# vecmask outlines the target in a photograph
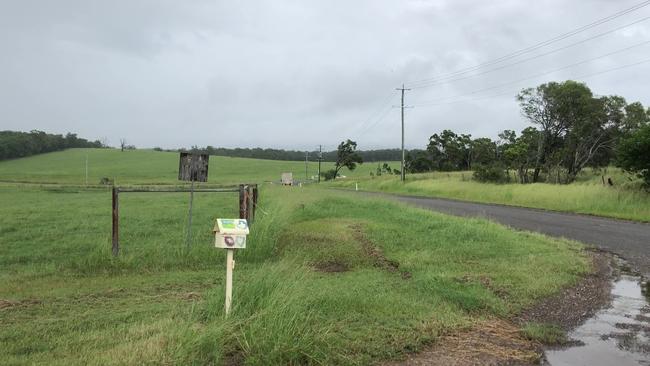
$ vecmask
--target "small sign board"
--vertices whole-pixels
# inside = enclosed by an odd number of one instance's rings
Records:
[[[282,185],[293,185],[293,179],[292,172],[284,172],[286,173],[282,173],[281,178]]]
[[[179,172],[178,179],[184,181],[190,181],[207,182],[208,177],[209,155],[207,154],[200,154],[185,152],[181,152],[179,162]]]
[[[236,249],[244,249],[246,246],[246,237],[249,233],[248,221],[244,219],[217,219],[213,230],[215,234],[215,248]]]

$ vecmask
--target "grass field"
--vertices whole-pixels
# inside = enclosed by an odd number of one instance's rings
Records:
[[[179,153],[148,150],[129,150],[122,152],[116,149],[69,149],[64,151],[38,155],[26,158],[0,162],[0,181],[13,182],[85,184],[85,163],[88,156],[89,177],[87,182],[92,185],[98,184],[102,177],[114,179],[117,184],[162,184],[177,183]],[[282,172],[293,172],[294,179],[305,180],[305,162],[266,160],[210,156],[209,183],[222,184],[270,181],[279,181]],[[367,176],[376,167],[372,164],[364,164],[351,172],[344,168],[340,173],[347,176]],[[317,176],[318,163],[312,160],[307,167],[308,177]],[[333,168],[333,163],[323,162],[321,169],[324,170]]]
[[[140,364],[144,361],[156,364],[221,364],[240,359],[251,365],[284,364],[364,364],[419,349],[442,333],[487,317],[506,317],[577,278],[588,270],[587,262],[577,245],[536,235],[515,232],[487,221],[452,218],[377,200],[360,200],[344,193],[295,188],[263,187],[261,206],[266,211],[254,225],[247,249],[237,252],[233,314],[226,320],[223,313],[224,252],[211,247],[213,218],[236,215],[236,198],[228,195],[198,194],[195,202],[194,241],[188,252],[183,243],[187,196],[178,194],[155,197],[135,194],[121,199],[123,255],[116,259],[110,257],[110,195],[106,192],[0,186],[0,233],[2,240],[0,260],[0,344],[0,357],[4,364]]]
[[[435,341],[439,335],[489,319],[507,319],[525,307],[575,281],[591,269],[580,244],[510,230],[485,220],[455,218],[377,199],[361,198],[341,191],[262,184],[257,221],[253,225],[247,248],[236,253],[235,284],[232,314],[226,319],[223,312],[225,251],[213,248],[212,228],[215,218],[237,216],[237,195],[230,193],[197,193],[194,200],[193,242],[188,250],[184,244],[188,194],[124,194],[120,199],[122,253],[117,259],[110,255],[110,192],[105,188],[79,188],[78,163],[86,158],[83,149],[0,163],[1,180],[58,183],[54,185],[0,184],[0,360],[7,365],[35,365],[244,364],[251,365],[322,364],[367,364],[400,357]],[[93,180],[103,175],[119,177],[118,182],[157,184],[176,183],[176,154],[143,151],[125,152],[94,150],[87,152],[96,164]],[[211,159],[211,181],[231,183],[277,179],[276,171],[299,163],[222,158]]]
[[[378,177],[360,176],[327,184],[333,187],[348,188],[353,189],[357,183],[360,190],[364,190],[447,198],[479,202],[512,205],[595,215],[648,222],[650,218],[650,194],[642,190],[636,185],[627,183],[627,179],[619,170],[611,169],[607,176],[613,176],[615,187],[603,186],[600,175],[584,173],[577,182],[567,185],[538,183],[534,184],[492,184],[473,181],[471,172],[444,172],[408,175],[406,183],[401,183],[398,176],[391,175]]]

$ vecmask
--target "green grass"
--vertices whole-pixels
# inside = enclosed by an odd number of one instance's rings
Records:
[[[261,189],[260,208],[247,247],[236,253],[235,284],[232,315],[223,317],[225,251],[213,248],[213,218],[237,215],[237,198],[231,194],[196,194],[193,243],[188,251],[184,245],[187,205],[187,194],[125,194],[120,198],[122,254],[117,260],[110,255],[110,195],[108,191],[67,188],[48,189],[13,185],[0,186],[0,358],[3,364],[17,365],[124,364],[221,364],[238,361],[249,365],[290,364],[364,364],[397,357],[434,341],[439,334],[491,317],[508,318],[525,307],[577,280],[590,269],[580,245],[539,235],[512,231],[489,221],[450,217],[380,200],[364,199],[341,192],[264,185]],[[129,182],[159,182],[153,168],[136,169],[135,163],[122,171]],[[31,170],[19,179],[76,182],[76,176],[38,174],[37,163],[24,160]],[[343,272],[321,272],[322,263],[342,263]],[[248,175],[245,170],[224,176],[224,181],[239,181]],[[6,179],[9,169],[6,161],[0,165]],[[400,264],[397,271],[382,263]],[[269,176],[275,177],[274,169],[267,169]]]
[[[409,175],[405,184],[399,182],[399,176],[359,177],[328,183],[333,187],[340,187],[354,189],[356,183],[363,190],[447,198],[479,202],[511,205],[587,214],[646,222],[650,220],[650,194],[629,183],[620,171],[610,169],[608,176],[613,175],[616,187],[603,186],[600,175],[584,173],[576,183],[563,185],[541,183],[531,184],[492,184],[473,181],[471,172],[438,173]]]
[[[69,149],[64,151],[37,155],[25,158],[0,162],[0,181],[9,182],[53,183],[84,185],[85,181],[85,161],[88,156],[89,177],[88,184],[98,184],[102,177],[114,179],[117,184],[164,184],[177,183],[179,153],[169,152],[159,152],[151,150],[130,150],[122,152],[115,149]],[[293,172],[294,179],[305,180],[305,162],[281,161],[211,156],[208,182],[218,184],[246,183],[268,181],[279,181],[282,172]],[[352,172],[344,168],[340,173],[347,176],[367,176],[377,166],[365,163]],[[308,164],[308,177],[317,175],[318,163],[313,161]],[[333,163],[325,162],[321,166],[322,171],[333,168]]]
[[[556,345],[554,346],[565,344],[568,340],[567,333],[558,326],[553,324],[537,323],[526,323],[522,328],[522,334],[529,339],[547,345]]]

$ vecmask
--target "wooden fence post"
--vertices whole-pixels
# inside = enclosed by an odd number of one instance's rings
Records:
[[[117,257],[119,253],[119,188],[113,186],[112,191],[112,252],[113,256]]]
[[[256,184],[253,185],[252,198],[252,208],[251,206],[252,212],[252,220],[254,221],[256,216],[256,212],[258,199],[258,185]]]
[[[239,217],[242,219],[247,219],[247,210],[248,212],[247,205],[248,201],[247,194],[247,186],[243,184],[239,184]]]
[[[254,186],[250,185],[247,188],[247,221],[250,223],[248,224],[252,223],[253,219],[253,187]]]

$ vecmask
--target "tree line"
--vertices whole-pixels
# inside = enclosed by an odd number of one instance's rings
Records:
[[[37,154],[63,150],[69,148],[100,148],[104,145],[99,141],[90,141],[79,137],[75,134],[69,132],[65,135],[57,134],[49,134],[42,131],[34,130],[29,132],[9,131],[0,131],[0,160],[12,159],[30,156]]]
[[[460,134],[447,130],[432,135],[425,150],[410,151],[406,160],[406,171],[414,173],[432,171],[473,170],[476,180],[500,182],[510,180],[510,172],[514,172],[520,183],[550,182],[567,184],[574,181],[582,170],[588,167],[599,168],[614,164],[645,179],[650,184],[649,162],[650,154],[650,110],[638,102],[628,103],[620,96],[596,96],[585,84],[569,80],[564,82],[551,82],[523,90],[516,97],[524,117],[531,125],[517,134],[514,130],[504,130],[498,134],[498,139],[474,138],[468,134]]]
[[[317,161],[319,156],[319,151],[303,151],[265,148],[225,148],[219,147],[207,146],[204,148],[193,147],[189,150],[195,150],[202,151],[210,155],[271,160],[294,161],[304,161],[307,153],[310,161]],[[401,149],[379,149],[377,150],[365,150],[367,151],[357,150],[356,152],[363,160],[369,162],[392,161],[401,160]],[[333,151],[322,151],[322,161],[331,162],[337,162],[338,149]],[[181,149],[183,152],[187,149]]]

